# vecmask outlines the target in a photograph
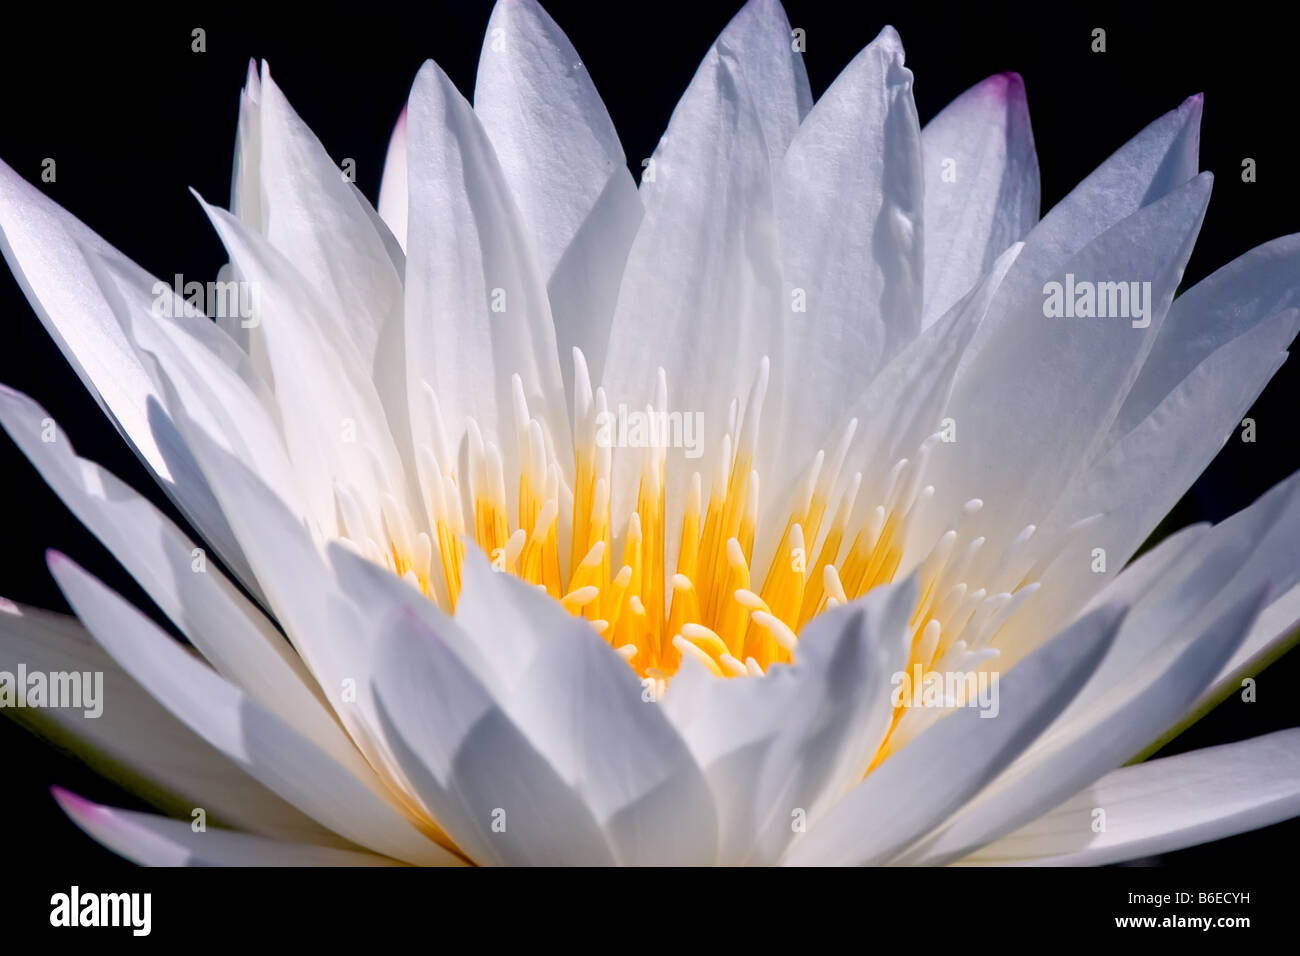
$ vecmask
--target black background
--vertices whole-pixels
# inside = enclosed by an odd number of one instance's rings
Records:
[[[389,134],[420,63],[432,57],[469,96],[490,2],[432,3],[398,7],[367,3],[284,6],[229,4],[79,11],[62,4],[26,6],[0,39],[0,84],[5,92],[0,157],[157,277],[211,278],[226,258],[187,186],[222,204],[228,195],[238,98],[250,57],[267,57],[278,83],[336,160],[354,158],[359,187],[375,201]],[[1206,93],[1200,164],[1217,175],[1213,197],[1183,288],[1263,241],[1300,229],[1294,42],[1288,25],[1263,8],[1202,18],[1128,6],[1079,9],[1007,4],[923,5],[793,2],[786,4],[792,25],[806,30],[808,71],[815,97],[887,21],[902,34],[922,123],[961,91],[992,73],[1014,69],[1025,77],[1042,175],[1044,211],[1142,126],[1196,91]],[[738,5],[712,2],[557,3],[546,6],[572,39],[613,117],[635,176],[654,147],[702,55]],[[46,547],[65,551],[143,608],[152,606],[103,548],[67,512],[9,440],[0,433],[0,594],[20,602],[68,610],[43,565]],[[68,824],[47,793],[52,782],[113,805],[137,807],[138,801],[0,719],[0,828],[9,858],[114,865],[115,860]],[[38,399],[67,431],[79,453],[100,462],[180,519],[80,385],[5,269],[0,272],[0,380]],[[1198,520],[1221,520],[1300,467],[1294,420],[1300,379],[1294,360],[1284,366],[1250,413],[1259,427],[1255,445],[1232,440],[1162,526],[1162,532]],[[1300,681],[1299,651],[1262,675],[1257,703],[1226,702],[1162,753],[1227,742],[1300,724],[1300,708],[1289,688]],[[1279,862],[1300,848],[1300,824],[1293,822],[1160,858],[1175,863]],[[47,156],[57,161],[57,182],[40,185],[41,163]],[[1108,52],[1091,53],[1091,30],[1106,29]],[[1244,157],[1258,161],[1257,183],[1240,181]],[[206,53],[191,52],[191,29],[206,29]]]

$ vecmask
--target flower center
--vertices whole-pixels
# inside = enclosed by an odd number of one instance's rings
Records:
[[[436,538],[406,530],[395,501],[386,498],[383,511],[387,552],[368,541],[360,550],[407,579],[450,613],[459,599],[466,538],[483,550],[496,570],[513,574],[547,592],[572,614],[587,619],[641,676],[665,685],[688,655],[719,677],[761,675],[774,663],[790,663],[802,628],[816,615],[894,580],[902,560],[910,520],[934,489],[921,486],[925,460],[938,435],[923,444],[914,460],[899,460],[889,473],[882,500],[873,506],[859,498],[862,476],[840,474],[858,422],[850,421],[831,455],[821,450],[808,465],[781,527],[771,558],[755,568],[755,541],[759,520],[759,472],[754,468],[761,409],[769,378],[765,359],[742,409],[735,400],[708,487],[699,471],[691,473],[684,511],[670,526],[666,511],[667,443],[654,423],[667,421],[667,388],[662,369],[639,441],[611,440],[611,416],[603,389],[592,389],[583,355],[575,349],[574,484],[569,490],[543,423],[530,415],[519,377],[513,379],[518,497],[508,501],[505,456],[472,419],[468,424],[468,481],[441,464],[456,460],[447,454],[436,396],[426,387],[441,455],[422,447],[417,454],[421,490]],[[911,671],[969,671],[997,652],[988,643],[1016,609],[1035,592],[1042,562],[1024,558],[1035,527],[1030,525],[998,555],[985,554],[985,538],[961,535],[961,522],[984,506],[974,498],[935,544],[920,566],[920,596],[912,620]],[[640,473],[634,509],[618,529],[613,526],[610,491],[612,444],[639,445]],[[989,587],[971,587],[974,579],[987,580]]]

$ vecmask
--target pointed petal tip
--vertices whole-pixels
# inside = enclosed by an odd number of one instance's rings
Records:
[[[893,26],[887,24],[882,29],[873,42],[873,45],[880,44],[892,49],[901,57],[903,53],[903,46],[900,34]]]
[[[737,15],[737,19],[743,15],[761,16],[778,20],[782,24],[788,26],[788,18],[783,5],[779,0],[748,0]]]
[[[430,92],[438,91],[443,98],[450,98],[453,91],[457,97],[461,95],[459,90],[441,67],[431,58],[425,60],[421,65],[412,84],[412,90],[404,111],[409,112],[410,102],[414,99],[416,90],[423,89]]]
[[[79,823],[89,817],[103,812],[103,808],[94,802],[78,794],[57,785],[50,785],[50,792],[57,805],[74,823]]]
[[[497,0],[492,6],[485,32],[483,51],[487,51],[494,28],[502,25],[527,6],[522,0]]]
[[[1178,107],[1176,112],[1187,118],[1188,124],[1196,127],[1197,142],[1199,147],[1199,125],[1203,114],[1204,92],[1199,92],[1186,98]]]
[[[1005,103],[1022,102],[1026,99],[1025,84],[1023,78],[1017,71],[1006,71],[989,77],[980,85],[980,89],[985,93],[995,96]]]
[[[82,797],[58,785],[51,785],[49,789],[51,794],[54,798],[61,806],[76,805],[84,806],[89,805],[89,801]]]

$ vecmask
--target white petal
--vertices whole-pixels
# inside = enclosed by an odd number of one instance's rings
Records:
[[[1300,271],[1300,234],[1282,237],[1256,247],[1221,268],[1179,296],[1172,305],[1150,354],[1112,427],[1112,441],[1126,434],[1152,412],[1166,395],[1216,351],[1270,318],[1300,308],[1300,284],[1295,280]]]
[[[1164,578],[1200,544],[1211,531],[1209,522],[1199,522],[1179,529],[1163,539],[1123,568],[1122,572],[1110,581],[1092,602],[1093,606],[1109,601],[1119,601],[1131,606],[1149,594],[1158,582]]]
[[[452,855],[428,839],[396,809],[394,797],[374,784],[359,779],[301,735],[186,652],[137,611],[65,557],[52,553],[49,566],[65,595],[101,645],[166,708],[234,762],[298,809],[355,843],[408,862],[433,866],[450,861]]]
[[[671,684],[662,705],[709,779],[723,825],[719,862],[730,864],[775,863],[794,836],[796,819],[814,827],[824,811],[860,781],[888,729],[892,714],[889,677],[906,666],[911,634],[907,624],[917,597],[914,577],[900,585],[875,589],[862,599],[816,617],[801,633],[794,666],[775,665],[764,676],[731,681],[711,677],[703,667],[684,665]]]
[[[406,248],[408,207],[407,112],[405,106],[394,126],[384,164],[378,202],[378,211],[404,252]]]
[[[115,556],[152,599],[221,674],[344,764],[366,768],[336,722],[311,675],[264,614],[234,588],[215,565],[208,567],[206,556],[150,503],[101,467],[75,455],[64,433],[53,432],[54,441],[45,441],[47,413],[25,396],[0,386],[0,421],[58,495]]]
[[[1031,294],[1041,294],[1042,284],[1063,270],[1059,267],[1100,235],[1140,209],[1163,199],[1197,175],[1202,97],[1197,94],[1146,127],[1099,166],[1046,215],[1026,238],[1026,249],[1007,280],[1003,303],[1016,302]],[[972,350],[972,359],[1001,326],[1000,309],[995,309],[976,337]]]
[[[36,313],[83,382],[139,456],[146,462],[171,500],[245,582],[252,578],[202,474],[166,412],[163,396],[113,316],[85,260],[83,249],[91,249],[103,257],[128,262],[120,253],[0,162],[0,247]]]
[[[230,214],[204,203],[204,208],[238,270],[255,287],[254,314],[259,320],[274,375],[287,448],[315,521],[328,537],[337,531],[334,483],[341,482],[378,501],[378,482],[372,457],[358,451],[369,447],[382,470],[382,477],[399,501],[406,501],[405,470],[366,357],[352,346],[337,315],[322,302],[320,284],[313,285],[266,240],[254,234]]]
[[[322,145],[288,103],[264,61],[260,89],[260,184],[265,206],[265,238],[292,262],[318,295],[318,302],[337,316],[338,325],[369,369],[387,324],[400,324],[403,294],[401,276],[394,267],[367,200],[329,156]]]
[[[988,272],[997,256],[1016,241],[1022,239],[1038,221],[1040,181],[1023,80],[1017,73],[1003,73],[991,77],[961,94],[920,131],[924,171],[924,326],[938,319]]]
[[[549,276],[614,173],[631,182],[615,128],[578,54],[560,28],[538,4],[501,0],[493,8],[479,62],[474,92],[474,111],[491,141],[504,176],[517,203],[522,224],[532,241],[541,274]]]
[[[524,617],[517,617],[515,626],[493,629],[491,640],[479,641],[470,636],[464,625],[474,619],[474,598],[470,599],[468,616],[454,621],[405,579],[338,544],[331,544],[326,551],[341,592],[352,597],[366,608],[364,637],[368,643],[381,637],[375,628],[403,609],[415,611],[428,629],[439,635],[480,683],[499,691],[504,686],[510,686],[537,650],[536,638]],[[467,562],[476,563],[481,557],[476,548],[470,546],[467,550]],[[461,618],[465,605],[463,600],[457,604],[457,617]]]
[[[173,867],[182,866],[391,866],[400,865],[392,859],[367,853],[310,844],[285,842],[217,828],[195,833],[190,823],[154,815],[99,805],[67,791],[55,788],[54,795],[60,806],[83,831],[111,850],[140,865]]]
[[[987,505],[966,524],[969,534],[1009,537],[1030,523],[1042,523],[1076,469],[1086,462],[1105,434],[1156,335],[1197,235],[1208,199],[1211,179],[1208,173],[1116,225],[1058,268],[1057,281],[1065,284],[1067,274],[1092,283],[1149,281],[1147,327],[1135,326],[1136,318],[1048,318],[1043,287],[1036,288],[1014,303],[1005,303],[998,330],[968,368],[960,371],[946,414],[957,422],[958,441],[939,443],[931,457],[936,493],[918,538],[935,540],[966,501],[981,497]],[[1004,290],[1030,250],[1028,241],[988,309],[991,318],[998,309]]]
[[[1198,93],[1150,124],[1107,159],[1046,215],[1034,231],[1032,242],[1027,241],[1037,260],[1037,251],[1048,245],[1058,246],[1058,261],[1072,255],[1089,241],[1134,212],[1168,195],[1195,177],[1198,171],[1199,128],[1203,97]]]
[[[1209,748],[1119,769],[1048,814],[963,861],[977,864],[1100,865],[1171,851],[1267,826],[1300,814],[1300,729],[1291,729],[1224,746]],[[1105,811],[1105,830],[1094,833],[1097,809]]]
[[[502,0],[493,9],[479,63],[473,108],[490,138],[547,285],[566,387],[572,397],[571,363],[565,360],[575,346],[584,351],[591,374],[598,382],[620,279],[643,210],[615,128],[577,52],[550,16],[537,3]]]
[[[782,434],[783,454],[770,461],[763,474],[762,517],[756,533],[753,566],[764,567],[777,545],[794,498],[804,481],[810,459],[790,451],[796,435],[821,434],[822,450],[831,451],[851,427],[853,437],[840,468],[840,487],[832,492],[841,495],[850,476],[862,475],[857,501],[873,507],[888,495],[891,471],[903,459],[916,462],[919,449],[942,425],[942,418],[961,359],[995,296],[1000,283],[1023,247],[1017,243],[1002,253],[977,287],[951,308],[946,316],[926,328],[866,384],[854,383],[856,398],[847,402],[841,394],[838,408],[825,412],[836,426],[825,433],[793,423],[796,432]],[[914,566],[913,556],[928,554],[936,541],[931,531],[930,536],[914,535],[911,549],[904,552],[903,568]]]
[[[1189,623],[1192,639],[1176,643],[1120,680],[1103,687],[1102,698],[1081,714],[1066,713],[986,791],[964,809],[940,834],[909,850],[899,862],[932,864],[952,861],[1030,821],[1133,756],[1184,712],[1241,641],[1258,613],[1264,593],[1262,589],[1242,600],[1225,614],[1198,627]],[[1142,615],[1135,609],[1121,627],[1115,643],[1123,642],[1126,629],[1143,627]]]
[[[411,607],[398,608],[386,615],[376,642],[374,689],[386,735],[419,795],[473,861],[483,864],[591,865],[612,863],[613,859],[599,827],[580,797],[555,771],[437,633]],[[453,630],[455,625],[444,619],[440,627]]]
[[[339,589],[306,527],[259,477],[219,447],[212,437],[182,414],[177,417],[221,500],[233,509],[232,520],[240,540],[246,541],[250,560],[264,585],[270,610],[306,664],[350,737],[378,774],[389,779],[397,764],[376,733],[379,723],[370,692],[370,647],[358,637],[368,634],[360,607]],[[355,691],[355,699],[345,698],[345,691]]]
[[[261,163],[261,80],[256,62],[250,59],[245,86],[241,91],[231,195],[230,211],[255,231],[264,234],[266,217],[262,196]]]
[[[1175,560],[1161,577],[1149,583],[1133,610],[1140,625],[1118,642],[1098,673],[1098,685],[1081,695],[1080,708],[1108,684],[1130,673],[1144,660],[1171,640],[1179,642],[1192,623],[1217,617],[1268,583],[1272,594],[1282,596],[1300,580],[1300,472],[1273,487],[1252,504],[1202,535]],[[1105,590],[1096,600],[1110,599]],[[1124,573],[1114,584],[1123,586]]]
[[[736,59],[749,98],[754,102],[773,170],[778,167],[797,130],[814,105],[801,52],[795,50],[794,34],[781,4],[776,0],[748,0],[744,7],[734,16],[720,36],[720,41]]]
[[[743,11],[710,48],[678,105],[642,179],[641,196],[646,212],[630,253],[613,322],[603,380],[613,411],[622,403],[641,409],[654,398],[658,367],[665,369],[670,407],[699,417],[701,458],[687,463],[678,449],[668,451],[669,522],[675,521],[694,467],[710,475],[727,429],[729,403],[746,395],[764,354],[778,359],[783,306],[772,200],[772,173],[759,106],[749,93],[745,63],[730,43],[730,30],[754,28]],[[612,487],[615,527],[621,527],[633,505],[642,461],[639,451],[615,455]],[[766,29],[780,29],[776,21],[765,17]],[[669,543],[671,562],[677,545]]]
[[[235,144],[230,203],[231,212],[255,232],[265,233],[265,213],[261,192],[261,118],[260,111],[261,83],[257,63],[250,58],[245,85],[240,94],[240,105]],[[269,384],[271,380],[260,331],[246,323],[237,311],[234,315],[218,313],[216,323],[248,356],[253,365]],[[239,277],[228,263],[218,272],[218,281],[238,281]]]
[[[1197,176],[1202,96],[1197,94],[1154,121],[1102,163],[1044,217],[1027,240],[1026,267],[1035,266],[1043,276],[1051,272],[1052,264],[1073,256],[1091,240],[1140,209],[1167,196]]]
[[[879,369],[914,339],[920,329],[922,302],[922,174],[920,132],[913,100],[911,71],[904,67],[901,41],[889,26],[848,65],[811,111],[786,153],[775,190],[784,283],[782,335],[772,374],[777,405],[770,416],[779,426],[781,457],[802,469],[833,436],[822,429],[842,412],[845,395],[856,396]]]
[[[258,471],[299,514],[307,515],[306,506],[284,449],[278,405],[268,386],[236,344],[220,327],[165,287],[154,291],[141,283],[148,279],[87,251],[87,261],[109,305],[161,387],[161,400],[171,409],[182,408],[220,438],[222,445]]]
[[[570,356],[574,347],[582,349],[592,380],[599,381],[603,373],[611,326],[627,258],[644,213],[640,197],[629,174],[624,170],[611,177],[548,279],[547,289],[556,330],[557,346],[562,356]],[[561,362],[567,393],[572,400],[574,390],[572,362]]]
[[[1087,534],[1087,548],[1104,547],[1109,561],[1123,562],[1133,553],[1196,480],[1232,434],[1261,391],[1286,358],[1286,348],[1300,328],[1300,309],[1291,309],[1262,320],[1213,352],[1172,389],[1146,417],[1072,479],[1048,519],[1052,526],[1066,526],[1091,515],[1102,516]]]
[[[1250,506],[1214,528],[1186,530],[1169,539],[1126,570],[1093,601],[1134,599],[1135,604],[1114,646],[1093,679],[1061,718],[1060,725],[1074,729],[1095,724],[1122,698],[1117,685],[1145,697],[1133,681],[1148,676],[1186,646],[1188,637],[1201,631],[1204,621],[1230,620],[1257,599],[1264,585],[1278,598],[1264,609],[1243,640],[1228,633],[1230,625],[1223,625],[1221,639],[1207,633],[1208,643],[1187,688],[1165,690],[1162,699],[1134,703],[1149,719],[1136,716],[1121,720],[1122,729],[1101,734],[1109,743],[1123,743],[1122,760],[1149,753],[1207,712],[1212,706],[1277,657],[1290,643],[1288,636],[1300,613],[1300,480],[1300,473],[1279,484]],[[1170,701],[1180,704],[1169,713]]]
[[[501,0],[490,15],[474,88],[474,109],[494,147],[549,290],[561,359],[576,346],[584,351],[591,373],[598,381],[619,282],[642,210],[615,128],[576,50],[556,23],[538,4]],[[570,363],[561,362],[566,378]]]
[[[473,641],[485,645],[505,641],[519,647],[520,641],[510,632],[521,627],[532,635],[535,650],[516,662],[508,679],[484,684],[538,750],[550,760],[564,780],[579,788],[607,835],[617,860],[623,865],[677,865],[714,862],[718,837],[712,797],[702,774],[686,745],[623,659],[583,620],[569,615],[557,602],[511,575],[494,573],[483,556],[467,554],[463,590],[455,618]]]
[[[556,770],[504,709],[511,692],[500,689],[510,663],[525,667],[537,647],[528,618],[472,636],[401,578],[336,544],[328,550],[342,590],[364,597],[377,660],[387,653],[393,667],[375,663],[373,682],[378,712],[393,751],[434,815],[476,862],[534,862],[612,864],[609,843],[579,793],[556,775]],[[514,807],[507,811],[509,839],[504,839],[481,810],[485,804],[492,809]],[[526,821],[539,805],[550,821],[549,827]],[[440,717],[427,706],[435,696],[451,712]],[[471,743],[463,737],[491,733],[493,741]],[[555,814],[563,814],[569,822],[562,828],[555,824]],[[474,588],[468,601],[473,619],[474,596],[484,589]],[[435,695],[432,688],[450,684],[447,692]],[[483,561],[471,547],[468,561]],[[510,797],[516,787],[529,798]],[[472,746],[480,752],[459,754]]]
[[[1241,688],[1246,677],[1252,678],[1292,647],[1300,637],[1300,584],[1294,586],[1264,608],[1245,640],[1190,711],[1194,718],[1201,716],[1230,693]]]
[[[914,459],[921,444],[941,427],[943,411],[948,402],[962,355],[990,306],[1000,283],[1022,248],[1018,243],[1004,252],[977,287],[907,345],[901,353],[888,363],[838,416],[841,423],[837,429],[840,433],[853,418],[859,423],[841,470],[842,475],[863,474],[861,501],[881,502],[888,491],[889,472],[900,459]],[[788,496],[778,494],[771,504],[776,509],[789,502]],[[935,539],[921,540],[926,549],[932,548]]]
[[[793,846],[786,860],[791,864],[868,865],[886,861],[945,820],[998,775],[1059,714],[1088,679],[1109,646],[1122,615],[1122,609],[1110,606],[1095,611],[1000,677],[997,716],[984,720],[984,711],[968,706],[943,718],[886,759],[821,821]]]
[[[464,582],[475,581],[475,587],[464,587],[456,606],[454,626],[447,625],[445,616],[431,601],[414,602],[413,606],[422,613],[428,626],[438,633],[476,677],[498,699],[510,696],[526,673],[535,656],[545,651],[526,607],[499,600],[501,595],[490,579],[481,583],[481,576],[494,573],[477,546],[467,546],[462,574]],[[369,616],[412,605],[411,598],[417,593],[402,579],[342,547],[331,545],[328,553],[343,592],[364,598]]]
[[[415,441],[432,444],[423,381],[437,393],[449,438],[458,446],[469,415],[475,418],[488,437],[499,443],[510,474],[514,452],[512,413],[512,375],[519,374],[530,410],[545,423],[560,462],[571,461],[571,445],[554,330],[544,286],[514,202],[488,137],[474,112],[443,72],[429,61],[418,73],[408,103],[409,207],[406,280],[406,337],[408,388]],[[448,462],[443,469],[450,474],[456,463]]]
[[[75,618],[19,605],[0,599],[0,669],[14,675],[23,663],[29,672],[102,674],[101,714],[88,717],[84,708],[5,708],[8,715],[62,749],[69,751],[97,771],[164,810],[184,816],[197,807],[204,808],[213,824],[234,826],[277,839],[342,846],[342,839],[293,807],[255,780],[163,708],[104,652]]]
[[[1256,247],[1175,300],[1148,357],[1091,464],[1076,475],[1054,510],[1053,524],[1066,525],[1089,515],[1105,513],[1099,524],[1088,532],[1091,547],[1104,547],[1113,561],[1125,560],[1205,469],[1286,357],[1285,350],[1300,329],[1300,295],[1292,278],[1300,264],[1300,237],[1290,236]],[[1162,480],[1153,486],[1146,476],[1159,474]]]

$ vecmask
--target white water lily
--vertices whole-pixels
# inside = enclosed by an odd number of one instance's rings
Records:
[[[1300,324],[1300,235],[1262,245],[1174,299],[1209,197],[1210,175],[1197,172],[1199,98],[1143,129],[1039,222],[1039,179],[1022,82],[1009,73],[981,82],[920,128],[898,35],[886,28],[815,103],[776,0],[746,5],[703,59],[637,189],[604,107],[567,38],[536,4],[501,0],[488,27],[472,108],[432,62],[420,70],[389,150],[377,212],[331,161],[262,66],[243,89],[231,212],[203,204],[231,257],[226,276],[257,291],[251,316],[208,320],[141,270],[8,168],[0,165],[0,227],[5,255],[45,327],[202,540],[202,549],[134,490],[81,457],[29,397],[0,389],[0,422],[44,477],[194,646],[195,655],[61,554],[49,566],[80,620],[13,604],[0,607],[0,670],[103,671],[104,713],[11,710],[135,787],[172,817],[107,808],[56,790],[65,811],[94,838],[133,861],[158,864],[651,864],[1106,863],[1213,839],[1300,814],[1300,731],[1123,767],[1275,657],[1300,615],[1300,476],[1287,480],[1227,522],[1184,528],[1118,572],[1214,455],[1279,365]],[[1066,281],[1149,283],[1145,319],[1045,317],[1044,288]],[[915,706],[894,694],[899,673],[995,679],[997,708]]]

